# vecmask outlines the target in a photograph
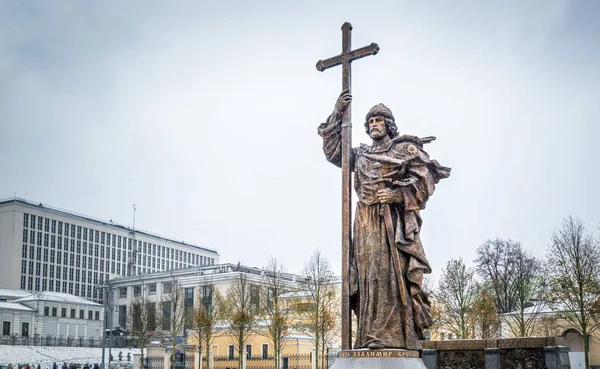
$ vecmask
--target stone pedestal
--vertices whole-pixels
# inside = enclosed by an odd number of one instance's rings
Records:
[[[544,347],[545,359],[546,367],[550,369],[567,369],[571,368],[568,354],[570,350],[569,347],[559,346],[550,346]]]
[[[330,369],[427,369],[419,355],[419,351],[397,350],[388,349],[384,350],[353,350],[341,351]]]
[[[423,349],[422,352],[422,359],[427,369],[437,369],[438,354],[438,350],[427,349]]]

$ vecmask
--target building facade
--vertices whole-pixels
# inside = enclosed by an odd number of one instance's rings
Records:
[[[163,237],[144,231],[46,206],[40,203],[36,204],[24,199],[14,198],[0,201],[0,284],[0,288],[22,289],[33,292],[49,291],[66,293],[99,302],[103,301],[102,291],[96,288],[100,282],[118,277],[133,276],[188,267],[219,264],[219,255],[215,250]]]
[[[46,292],[33,293],[21,290],[0,289],[0,319],[2,323],[2,334],[0,338],[0,344],[9,343],[12,337],[18,337],[52,339],[52,343],[56,344],[55,339],[63,340],[63,344],[68,344],[67,340],[94,339],[100,342],[102,336],[104,320],[104,307],[97,303],[75,296],[64,293]]]

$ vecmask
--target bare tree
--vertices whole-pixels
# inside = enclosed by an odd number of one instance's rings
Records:
[[[171,365],[175,365],[177,346],[177,340],[179,336],[183,336],[185,328],[186,322],[185,306],[184,299],[185,299],[183,287],[176,279],[172,279],[171,282],[164,284],[163,294],[158,302],[160,305],[159,313],[163,334],[163,343],[171,346],[172,351],[171,358]]]
[[[274,355],[274,361],[275,369],[279,369],[281,365],[280,362],[281,351],[284,346],[284,338],[291,332],[291,324],[289,315],[286,310],[284,295],[292,291],[290,283],[283,278],[284,271],[283,267],[276,258],[271,258],[266,266],[263,270],[263,287],[261,291],[262,312],[264,317],[267,336],[273,341]]]
[[[328,260],[321,253],[317,248],[311,255],[302,272],[303,280],[301,284],[308,301],[305,311],[307,319],[304,327],[308,335],[312,337],[316,353],[316,368],[324,368],[326,364],[324,360],[319,367],[319,359],[323,357],[335,326],[337,311],[335,303],[336,299],[336,289],[335,278]]]
[[[600,326],[600,276],[598,266],[600,262],[600,247],[597,239],[592,234],[586,233],[585,227],[580,219],[570,216],[565,218],[561,229],[556,229],[552,235],[545,266],[548,286],[546,297],[551,307],[559,317],[564,319],[582,334],[585,360],[585,367],[589,369],[589,338]]]
[[[500,326],[500,321],[492,291],[489,287],[483,284],[477,284],[474,302],[468,310],[473,323],[473,337],[481,339],[492,339],[498,337],[498,330]]]
[[[199,286],[201,297],[200,303],[196,305],[196,308],[194,314],[194,321],[198,334],[198,340],[201,347],[205,351],[205,355],[208,369],[208,360],[210,349],[215,338],[216,328],[218,324],[222,321],[223,315],[221,310],[222,302],[221,304],[222,297],[219,292],[212,283],[204,283]]]
[[[439,304],[441,309],[440,320],[440,325],[446,328],[456,335],[457,338],[464,339],[469,338],[472,331],[473,321],[469,310],[476,299],[476,283],[474,277],[474,272],[466,266],[463,260],[461,258],[449,260],[443,269],[436,295],[436,299]]]
[[[238,357],[238,368],[242,368],[243,352],[246,345],[250,340],[251,336],[258,331],[259,323],[259,286],[251,284],[246,275],[241,271],[235,281],[230,285],[225,297],[222,301],[221,307],[224,317],[225,329],[232,339],[232,343],[236,346]]]
[[[486,285],[491,286],[497,310],[502,319],[506,321],[509,328],[514,336],[521,337],[529,336],[534,332],[536,323],[542,305],[532,303],[540,291],[541,273],[541,265],[540,261],[526,252],[519,243],[511,240],[496,239],[487,241],[477,249],[476,269]]]
[[[156,304],[150,301],[145,297],[136,297],[131,302],[129,306],[128,325],[130,327],[131,335],[136,337],[141,353],[141,362],[144,363],[144,352],[150,340],[156,329]]]

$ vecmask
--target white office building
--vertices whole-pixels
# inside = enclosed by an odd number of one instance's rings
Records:
[[[96,288],[99,283],[118,277],[132,276],[197,266],[219,264],[219,255],[215,250],[168,238],[108,221],[101,220],[18,198],[0,200],[0,288],[20,289],[35,292],[49,291],[67,293],[102,303],[102,290]]]
[[[38,338],[46,341],[36,343],[39,344],[56,344],[55,339],[63,339],[62,344],[69,344],[69,341],[95,339],[99,343],[102,336],[104,320],[104,306],[86,299],[64,293],[52,292],[36,292],[32,293],[26,291],[0,288],[0,318],[2,325],[2,330],[0,338],[0,344],[6,344],[16,337]]]
[[[264,271],[259,268],[233,264],[220,264],[218,265],[184,269],[165,272],[160,272],[137,276],[119,278],[111,281],[110,285],[113,295],[110,303],[114,306],[112,320],[114,326],[124,329],[128,329],[127,318],[128,308],[135,299],[147,299],[155,312],[157,303],[169,303],[162,300],[164,295],[171,293],[173,283],[177,282],[180,286],[183,293],[185,312],[186,316],[191,316],[193,308],[201,303],[210,305],[213,297],[213,288],[218,290],[224,297],[229,287],[234,284],[242,274],[250,285],[251,300],[258,305],[260,296],[259,288],[265,284]],[[280,278],[292,288],[297,286],[299,276],[288,273],[281,273]]]

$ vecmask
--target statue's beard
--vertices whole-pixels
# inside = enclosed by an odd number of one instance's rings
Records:
[[[371,130],[371,131],[369,134],[372,139],[377,140],[381,139],[385,137],[387,133],[382,132],[378,130]]]

